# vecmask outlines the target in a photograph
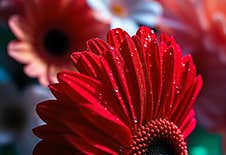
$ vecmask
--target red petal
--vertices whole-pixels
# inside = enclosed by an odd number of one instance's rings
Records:
[[[120,48],[121,44],[125,39],[127,37],[129,37],[128,33],[123,30],[119,28],[115,28],[117,29],[114,29],[108,32],[107,35],[107,42],[115,48],[118,49]]]
[[[56,144],[52,142],[48,142],[43,141],[39,142],[36,146],[33,151],[33,155],[72,155],[79,154],[77,155],[81,154],[76,150],[69,147],[65,145],[60,144]]]
[[[79,72],[88,76],[98,79],[99,76],[101,76],[101,70],[100,57],[93,53],[89,52],[76,52],[71,55],[72,60]]]
[[[145,78],[143,70],[143,65],[140,59],[138,51],[133,41],[130,37],[126,37],[124,41],[121,46],[121,48],[119,51],[123,60],[125,65],[123,69],[124,71],[123,75],[124,74],[126,81],[119,84],[123,87],[123,92],[127,100],[128,108],[129,106],[131,111],[132,117],[132,119],[135,125],[137,124],[141,125],[143,121],[143,114],[144,110],[143,108],[145,97]]]
[[[45,140],[50,141],[57,143],[67,144],[69,146],[77,148],[77,141],[81,142],[85,144],[93,146],[95,145],[102,146],[102,148],[106,147],[110,150],[116,150],[117,153],[121,146],[128,147],[132,141],[130,131],[118,118],[106,111],[104,107],[96,105],[95,106],[88,104],[83,104],[79,106],[72,106],[65,103],[62,104],[60,103],[53,105],[54,101],[51,102],[45,102],[38,105],[38,113],[43,120],[48,120],[48,124],[34,129],[34,133],[41,138]],[[87,151],[89,150],[87,146]],[[64,119],[61,117],[64,116]],[[89,126],[89,128],[86,127]],[[114,130],[111,129],[114,128]]]
[[[104,54],[105,52],[106,51],[110,49],[110,45],[106,43],[106,42],[100,39],[96,38],[97,39],[91,39],[87,41],[87,46],[89,50],[90,51],[98,55]]]

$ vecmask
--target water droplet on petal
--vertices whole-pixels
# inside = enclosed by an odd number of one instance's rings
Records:
[[[134,123],[138,123],[138,121],[136,117],[134,120]]]

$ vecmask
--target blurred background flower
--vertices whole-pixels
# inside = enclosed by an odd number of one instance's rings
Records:
[[[99,20],[106,23],[110,24],[111,28],[122,28],[126,30],[129,34],[135,34],[139,26],[139,24],[148,26],[153,27],[154,27],[157,22],[157,20],[161,14],[162,13],[162,9],[160,5],[155,1],[153,0],[87,0],[89,5],[92,7],[95,12],[95,17]]]
[[[31,77],[37,77],[42,85],[47,85],[52,82],[56,82],[56,73],[63,68],[71,69],[72,67],[68,60],[71,52],[76,50],[77,51],[82,50],[86,40],[92,37],[102,37],[109,28],[107,24],[102,23],[94,19],[92,13],[85,0],[76,1],[70,0],[66,1],[62,0],[49,0],[51,1],[41,0],[36,1],[32,0],[30,1],[26,1],[24,15],[16,15],[10,18],[9,25],[16,36],[18,40],[12,41],[8,47],[9,55],[16,59],[18,61],[26,65],[24,70],[27,75]]]
[[[226,94],[225,96],[226,88],[226,8],[225,10],[226,1],[222,0],[174,0],[170,1],[164,0],[159,0],[163,7],[163,15],[159,22],[159,28],[161,31],[169,33],[175,36],[176,40],[181,43],[185,52],[191,52],[193,56],[199,72],[203,75],[204,87],[200,97],[196,106],[197,116],[200,124],[210,131],[220,133],[225,137],[226,129]],[[226,147],[225,138],[224,140],[223,146],[226,152]]]

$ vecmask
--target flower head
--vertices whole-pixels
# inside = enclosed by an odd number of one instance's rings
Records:
[[[204,86],[196,107],[197,113],[197,117],[201,125],[210,131],[226,134],[226,125],[225,121],[226,105],[226,98],[225,94],[226,90],[226,43],[226,8],[225,10],[226,1],[220,0],[213,0],[215,1],[208,0],[188,1],[184,0],[178,1],[174,0],[172,1],[160,0],[164,9],[164,15],[159,23],[161,31],[167,32],[174,35],[176,39],[180,42],[183,48],[191,52],[192,52],[193,57],[199,71],[203,76],[204,82]],[[224,145],[226,151],[226,142]]]
[[[100,20],[110,24],[112,29],[113,28],[122,28],[126,30],[129,34],[134,34],[137,30],[140,24],[154,27],[156,23],[158,18],[161,14],[162,10],[159,4],[153,0],[87,0],[89,4],[94,10],[95,12],[96,18]]]
[[[163,34],[159,42],[153,31],[145,27],[141,27],[132,38],[126,32],[121,29],[114,29],[109,32],[107,36],[107,42],[100,39],[92,39],[87,42],[87,51],[80,53],[73,53],[72,58],[79,72],[65,71],[58,74],[59,83],[50,85],[51,90],[57,99],[40,103],[37,107],[37,111],[39,115],[47,124],[34,129],[34,133],[43,140],[38,144],[34,150],[34,155],[57,154],[73,154],[77,151],[87,154],[140,154],[145,153],[158,154],[162,153],[177,154],[187,154],[185,139],[195,127],[196,121],[194,117],[193,105],[202,85],[202,80],[200,76],[196,76],[195,67],[190,56],[182,57],[180,49],[173,39]]]
[[[31,77],[38,77],[40,82],[45,85],[46,85],[52,82],[56,82],[56,73],[63,68],[72,68],[72,65],[68,61],[71,51],[76,50],[83,50],[84,45],[86,40],[92,37],[102,37],[103,33],[108,29],[108,25],[99,22],[95,20],[92,13],[85,0],[66,0],[37,0],[39,1],[31,0],[25,3],[25,16],[14,16],[10,18],[9,25],[16,36],[18,40],[10,42],[8,49],[10,57],[11,56],[20,62],[26,64],[25,69],[25,73]]]

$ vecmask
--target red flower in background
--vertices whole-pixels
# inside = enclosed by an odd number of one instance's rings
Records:
[[[25,73],[31,77],[38,77],[40,82],[45,85],[46,85],[52,82],[56,82],[56,73],[63,68],[71,69],[72,65],[69,61],[69,56],[73,50],[85,50],[83,48],[86,40],[92,37],[102,37],[106,32],[108,28],[108,25],[103,24],[95,20],[92,14],[92,10],[88,6],[85,0],[37,0],[30,0],[25,3],[25,16],[14,16],[10,18],[9,25],[16,36],[18,40],[10,42],[8,49],[10,57],[11,56],[21,63],[26,64],[25,69]]]
[[[225,96],[226,88],[226,7],[226,1],[220,0],[201,0],[191,1],[183,0],[179,1],[175,0],[171,1],[163,0],[159,0],[162,4],[165,12],[163,17],[159,22],[159,26],[162,31],[167,32],[175,36],[176,40],[181,43],[182,47],[188,51],[192,52],[192,55],[199,71],[203,76],[204,86],[196,107],[198,119],[201,125],[210,131],[221,133],[226,136],[226,103],[226,94]],[[226,151],[226,141],[223,145]]]
[[[199,93],[202,83],[201,77],[196,75],[195,67],[190,56],[182,57],[180,49],[173,39],[163,34],[159,42],[153,31],[145,27],[140,28],[135,36],[131,37],[124,31],[120,29],[115,29],[110,31],[107,36],[107,42],[100,39],[92,39],[87,42],[87,51],[72,54],[72,58],[75,65],[79,72],[65,71],[58,74],[59,83],[50,85],[52,92],[57,99],[40,103],[37,108],[38,114],[47,124],[34,129],[34,133],[43,140],[34,148],[34,155],[65,154],[65,155],[74,154],[78,151],[87,154],[142,154],[146,153],[157,154],[187,154],[186,144],[184,139],[190,134],[196,125],[196,121],[194,117],[193,105],[196,98]]]
[[[7,23],[7,22],[11,15],[16,14],[23,14],[24,8],[24,0],[0,0],[0,20]]]

